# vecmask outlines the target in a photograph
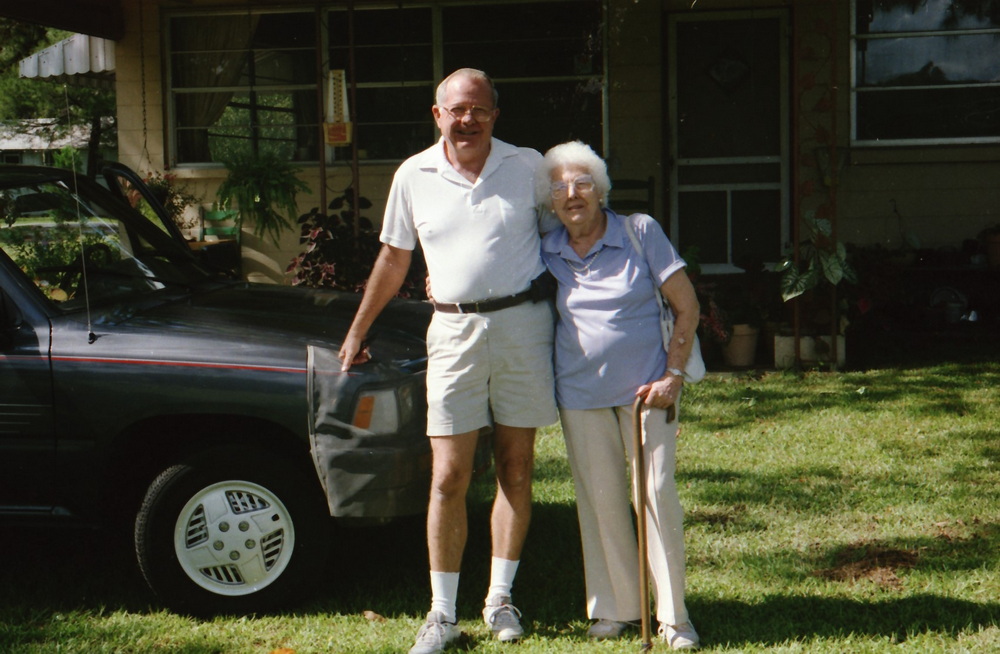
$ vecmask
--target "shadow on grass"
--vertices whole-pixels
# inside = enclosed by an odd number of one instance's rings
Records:
[[[847,474],[838,468],[826,466],[803,466],[771,471],[748,471],[729,468],[685,469],[678,472],[675,479],[691,505],[722,505],[727,507],[726,525],[732,528],[742,524],[736,517],[746,512],[747,507],[782,507],[793,513],[825,515],[841,506],[848,505],[878,513],[878,502],[925,499],[930,500],[941,490],[927,485],[925,479],[906,470],[891,470],[869,475],[855,473]],[[988,468],[984,473],[983,460],[997,461],[997,447],[992,444],[984,444],[985,435],[980,432],[958,434],[934,447],[965,448],[966,451],[947,474],[947,478],[959,485],[964,485],[980,499],[1000,501],[1000,489],[992,483]],[[897,446],[883,447],[894,456],[934,456],[933,452],[896,452]],[[688,512],[688,523],[699,521],[699,508]],[[712,523],[712,516],[706,516],[706,522]]]
[[[5,565],[0,570],[0,614],[9,619],[15,616],[31,616],[81,610],[106,609],[145,613],[155,601],[148,590],[135,562],[135,556],[127,536],[119,530],[100,531],[87,529],[38,527],[7,524],[0,531],[0,539],[3,543]]]
[[[791,642],[807,642],[814,639],[836,639],[850,636],[875,637],[901,643],[918,634],[931,633],[955,636],[961,632],[997,625],[1000,608],[998,603],[976,603],[930,594],[891,599],[863,600],[832,598],[773,595],[753,604],[734,601],[689,597],[688,607],[697,625],[705,645],[740,647],[752,645],[767,646]]]
[[[424,523],[422,518],[397,525],[341,531],[337,549],[339,562],[328,575],[317,598],[305,607],[305,612],[316,610],[343,613],[358,613],[369,609],[387,617],[406,615],[420,618],[429,610],[430,594]],[[533,620],[569,620],[585,618],[582,561],[575,506],[536,504],[533,509],[532,523],[518,571],[514,592],[516,603]],[[478,618],[488,588],[491,562],[490,524],[491,501],[480,491],[481,498],[468,506],[468,538],[463,561],[457,609],[462,620]],[[490,479],[478,481],[490,485]]]
[[[886,638],[900,643],[919,633],[953,634],[998,624],[1000,603],[976,603],[930,594],[893,598],[881,593],[875,598],[810,597],[773,594],[753,603],[699,596],[695,588],[689,589],[688,606],[706,645],[724,647],[767,646],[783,643],[857,636]],[[160,610],[135,568],[128,542],[104,533],[6,529],[1,532],[10,564],[0,574],[0,613],[9,627],[36,632],[33,638],[50,643],[57,636],[47,631],[60,628],[48,619],[59,612],[103,614],[117,610],[140,614]],[[343,530],[336,541],[337,563],[321,581],[316,595],[292,610],[295,615],[330,613],[358,615],[368,609],[389,617],[422,617],[429,603],[423,520],[416,518],[391,525]],[[537,505],[514,592],[533,636],[554,640],[553,647],[571,648],[583,638],[582,625],[586,623],[584,585],[575,507],[563,504]],[[920,553],[904,567],[958,571],[996,563],[1000,530],[996,525],[980,525],[971,537],[957,537],[952,534],[910,542],[870,543],[865,547],[837,545],[805,555],[800,552],[776,552],[751,565],[788,578],[789,586],[799,583],[804,567],[820,575],[840,563],[854,563],[867,552],[894,550]],[[489,576],[489,502],[470,503],[470,528],[459,601],[459,613],[464,625],[475,625]],[[691,514],[692,528],[728,528],[741,523],[738,508],[732,515]],[[476,647],[475,633],[469,643]]]

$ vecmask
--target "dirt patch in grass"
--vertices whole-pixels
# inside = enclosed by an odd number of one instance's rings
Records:
[[[897,570],[913,568],[918,558],[917,552],[903,549],[889,548],[866,542],[861,542],[848,545],[838,552],[835,557],[836,563],[835,567],[814,571],[814,575],[828,580],[854,583],[860,581],[868,581],[886,589],[897,589],[902,587],[902,581],[897,574]]]

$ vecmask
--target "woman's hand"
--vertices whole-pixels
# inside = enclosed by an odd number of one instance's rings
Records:
[[[662,379],[640,386],[636,393],[637,396],[642,396],[645,404],[658,409],[666,409],[675,403],[683,386],[683,377],[668,372]]]

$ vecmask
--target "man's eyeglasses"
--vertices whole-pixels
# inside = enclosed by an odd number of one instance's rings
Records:
[[[489,122],[493,117],[495,110],[477,106],[470,107],[459,105],[457,106],[444,108],[449,114],[457,120],[462,120],[467,114],[471,114],[473,118],[477,122]]]
[[[595,182],[591,175],[583,175],[569,182],[555,182],[550,185],[550,193],[552,198],[559,199],[566,197],[569,191],[571,185],[578,194],[587,194],[593,192],[595,188]]]

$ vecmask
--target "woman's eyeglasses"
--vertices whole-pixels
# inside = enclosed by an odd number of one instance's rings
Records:
[[[595,183],[593,178],[588,175],[583,175],[569,182],[559,181],[561,182],[555,182],[550,185],[550,193],[552,198],[559,199],[566,197],[569,191],[570,185],[574,188],[577,194],[587,194],[593,192],[595,188]]]

